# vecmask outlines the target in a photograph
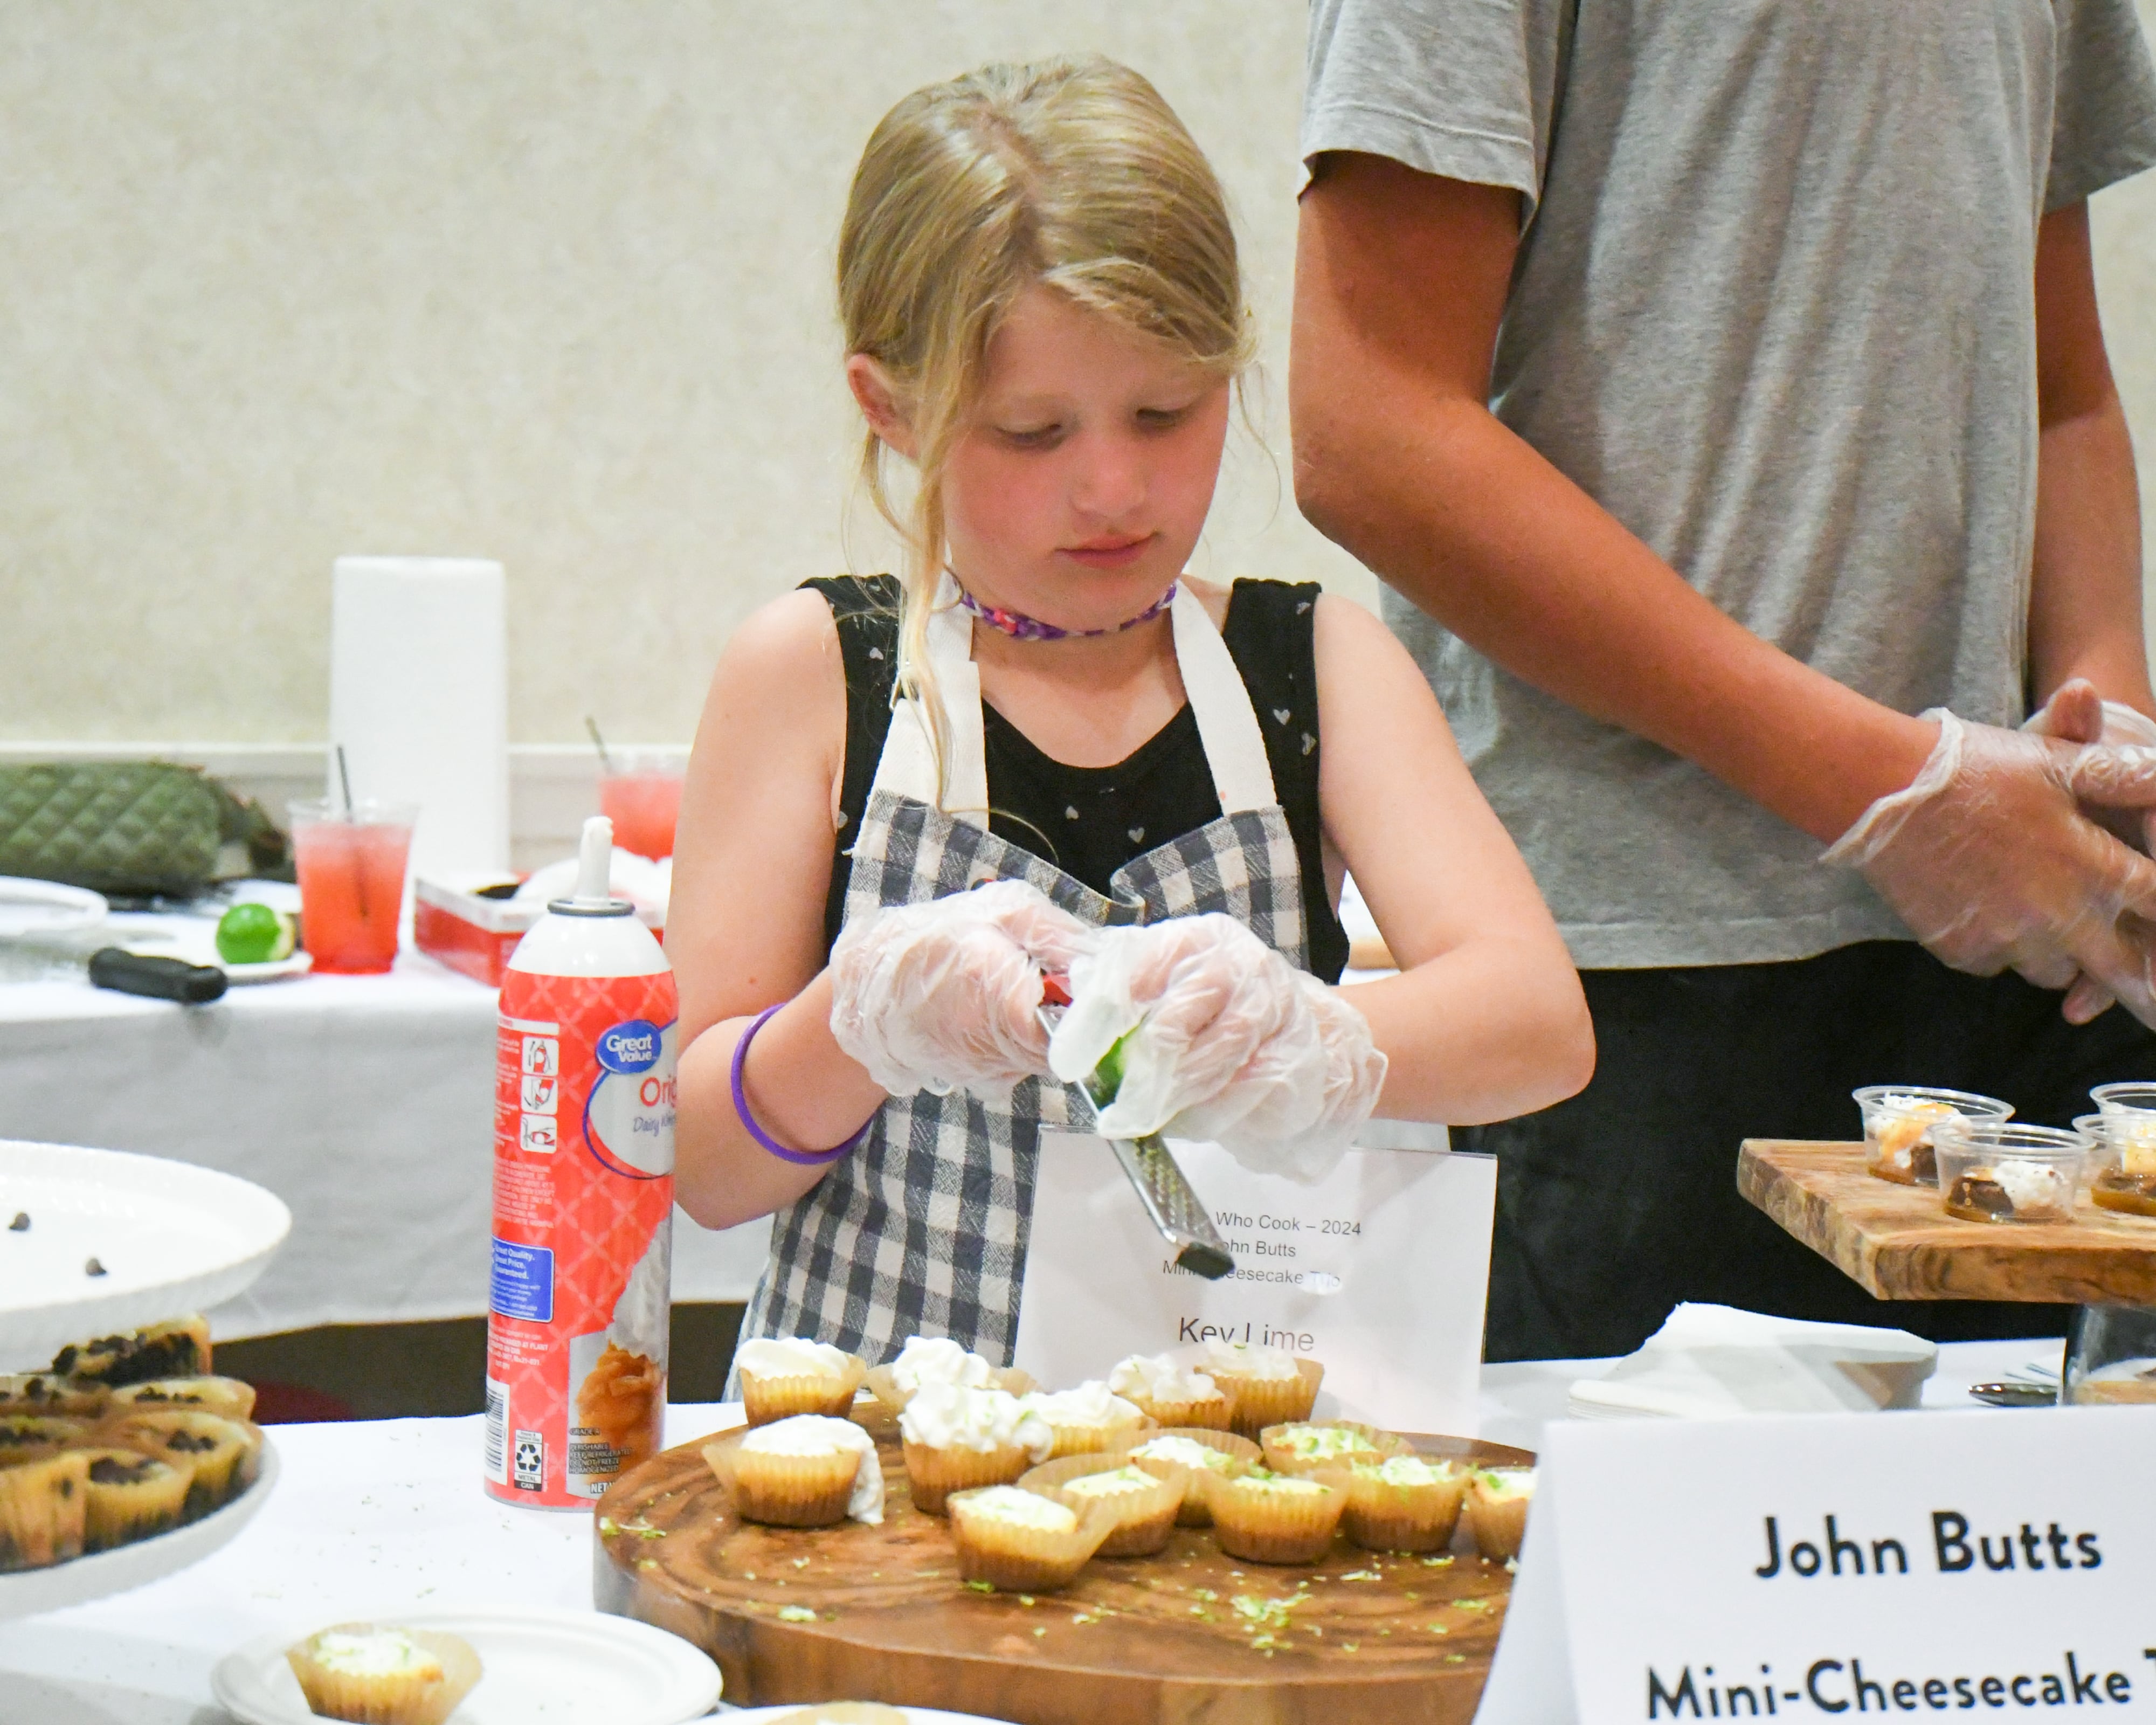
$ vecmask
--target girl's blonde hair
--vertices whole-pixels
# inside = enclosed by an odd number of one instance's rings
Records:
[[[848,352],[875,359],[894,389],[915,441],[916,495],[904,519],[893,503],[886,468],[891,453],[871,429],[865,437],[860,475],[879,511],[906,542],[897,690],[919,700],[928,716],[941,776],[948,729],[925,651],[927,623],[946,563],[942,474],[979,393],[990,340],[1026,289],[1040,284],[1147,337],[1205,370],[1231,379],[1249,362],[1254,341],[1226,202],[1209,163],[1176,115],[1143,76],[1106,58],[1090,56],[988,66],[907,95],[874,129],[853,181],[838,250],[838,297]]]

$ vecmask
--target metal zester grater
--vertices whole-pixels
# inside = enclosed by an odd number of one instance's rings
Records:
[[[1107,1141],[1162,1237],[1175,1250],[1178,1266],[1209,1281],[1224,1277],[1235,1268],[1234,1259],[1163,1139],[1155,1132],[1134,1140],[1111,1138]],[[1090,1076],[1081,1088],[1096,1114],[1100,1103]],[[1058,1015],[1050,1009],[1040,1010],[1041,1021],[1052,1033]]]

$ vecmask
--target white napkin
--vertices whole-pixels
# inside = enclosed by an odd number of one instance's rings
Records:
[[[1717,1305],[1687,1303],[1678,1306],[1658,1332],[1602,1378],[1577,1380],[1569,1389],[1568,1413],[1589,1420],[1649,1417],[1712,1419],[1770,1413],[1864,1411],[1914,1408],[1936,1363],[1937,1345],[1900,1330],[1786,1319]]]

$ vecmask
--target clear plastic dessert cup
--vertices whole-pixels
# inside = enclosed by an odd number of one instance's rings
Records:
[[[2097,1086],[2089,1092],[2102,1113],[2107,1116],[2144,1114],[2156,1119],[2156,1081],[2125,1081]]]
[[[1863,1116],[1867,1170],[1878,1178],[1902,1184],[1937,1184],[1932,1129],[1942,1121],[1956,1118],[2002,1122],[2013,1116],[2013,1106],[1992,1097],[1946,1088],[1883,1085],[1861,1087],[1851,1092]]]
[[[2156,1115],[2119,1112],[2079,1117],[2074,1125],[2089,1146],[2084,1169],[2092,1204],[2116,1213],[2156,1218]]]
[[[2017,1122],[1958,1119],[1940,1123],[1933,1131],[1938,1181],[1946,1213],[1963,1219],[1987,1223],[2053,1223],[2072,1221],[2077,1195],[2084,1180],[2089,1145],[2077,1132]]]

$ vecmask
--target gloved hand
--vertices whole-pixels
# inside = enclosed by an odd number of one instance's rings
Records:
[[[895,1096],[966,1088],[984,1096],[1005,1095],[1017,1081],[1047,1071],[1047,1035],[1038,1018],[1044,969],[1063,973],[1089,948],[1096,933],[1024,881],[1004,880],[924,904],[891,906],[844,930],[831,951],[832,1031],[841,1049],[865,1066],[875,1081]]]
[[[1113,1101],[1100,1113],[1099,1131],[1126,1139],[1156,1132],[1220,1142],[1252,1170],[1315,1180],[1333,1167],[1376,1102],[1387,1066],[1361,1014],[1315,978],[1297,971],[1235,919],[1218,913],[1101,931],[1095,950],[1071,967],[1071,1002],[1049,1047],[1051,1070],[1067,1084],[1082,1081],[1121,1041],[1122,1078]]]
[[[2123,704],[2102,699],[2093,683],[2077,677],[2061,685],[2042,708],[2023,723],[2022,732],[2083,743],[2102,743],[2133,747],[2156,747],[2156,721]],[[2082,813],[2143,854],[2156,854],[2156,811],[2114,809],[2083,804]],[[2076,1024],[2089,1022],[2114,1003],[2111,991],[2084,975],[2077,978],[2063,1007],[2064,1016]]]
[[[1943,709],[1930,711],[1942,730],[1932,755],[1909,787],[1876,800],[1823,857],[1826,863],[1858,868],[1927,948],[1956,969],[1986,976],[2011,967],[2040,988],[2066,988],[2079,973],[2123,1003],[2144,1023],[2155,1024],[2156,867],[2082,814],[2079,803],[2111,809],[2156,807],[2156,749],[2088,745],[1964,722]]]

